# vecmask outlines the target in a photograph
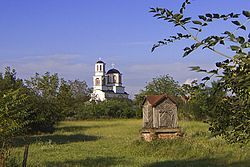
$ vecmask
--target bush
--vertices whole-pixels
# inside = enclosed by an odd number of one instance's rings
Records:
[[[79,106],[74,108],[75,110],[73,118],[76,119],[91,119],[110,118],[130,118],[141,117],[141,112],[139,108],[130,100],[124,99],[109,99],[111,100],[102,101],[104,102],[94,103],[86,102]]]

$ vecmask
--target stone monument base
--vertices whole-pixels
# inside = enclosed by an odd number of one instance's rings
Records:
[[[140,131],[141,138],[144,139],[144,140],[149,142],[153,140],[162,139],[172,139],[177,138],[183,136],[183,131],[182,133],[180,128],[142,128]]]

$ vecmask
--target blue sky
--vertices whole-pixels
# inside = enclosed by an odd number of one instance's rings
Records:
[[[152,17],[152,13],[148,12],[150,7],[155,7],[159,6],[178,10],[183,1],[177,0],[69,0],[0,0],[0,70],[3,71],[4,67],[10,66],[16,69],[19,77],[28,79],[36,72],[43,73],[47,71],[56,72],[62,77],[66,79],[77,79],[86,80],[89,86],[92,87],[92,77],[94,70],[94,64],[100,56],[107,64],[108,68],[114,63],[116,68],[120,70],[123,74],[123,78],[126,89],[132,96],[145,86],[152,78],[160,75],[169,74],[181,83],[191,79],[200,78],[202,75],[189,71],[188,66],[199,65],[208,68],[212,68],[214,63],[220,59],[220,57],[209,52],[204,52],[198,51],[186,58],[182,58],[182,50],[189,42],[180,42],[164,47],[159,48],[153,53],[150,52],[152,45],[157,41],[177,32],[171,25]],[[243,10],[249,10],[250,6],[250,0],[193,0],[191,6],[186,10],[188,15],[193,16],[210,12],[213,13],[227,13],[234,12],[239,13]],[[212,33],[219,33],[227,29],[231,30],[235,27],[225,24],[217,24],[209,30],[205,31],[205,35]]]

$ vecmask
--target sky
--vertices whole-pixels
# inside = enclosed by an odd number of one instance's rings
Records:
[[[111,68],[111,64],[114,63],[116,68],[123,74],[123,83],[131,97],[145,87],[146,83],[150,82],[154,78],[159,76],[168,74],[181,84],[189,82],[194,79],[200,79],[204,75],[191,71],[188,67],[198,65],[202,67],[210,69],[214,67],[215,62],[222,60],[219,56],[208,51],[200,50],[196,51],[191,55],[185,58],[182,57],[184,48],[193,43],[186,41],[178,42],[170,45],[158,48],[152,54],[151,49],[154,43],[180,31],[168,23],[152,17],[153,14],[149,12],[150,7],[163,7],[178,11],[183,1],[177,0],[69,0],[0,0],[0,71],[3,72],[5,67],[9,66],[16,69],[18,78],[28,79],[37,72],[42,74],[48,71],[52,73],[56,73],[67,80],[79,79],[87,82],[89,87],[92,87],[92,77],[94,73],[94,64],[100,58],[107,64],[107,68]],[[191,0],[192,3],[186,11],[187,16],[196,17],[200,14],[211,13],[241,13],[242,10],[250,10],[250,0]],[[220,34],[226,30],[232,30],[236,27],[227,24],[215,23],[210,29],[204,31],[204,35],[213,34]]]

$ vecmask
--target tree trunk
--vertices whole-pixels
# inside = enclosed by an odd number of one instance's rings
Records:
[[[27,166],[27,162],[28,154],[29,145],[25,145],[24,153],[23,164],[22,162],[22,167],[26,167]]]

